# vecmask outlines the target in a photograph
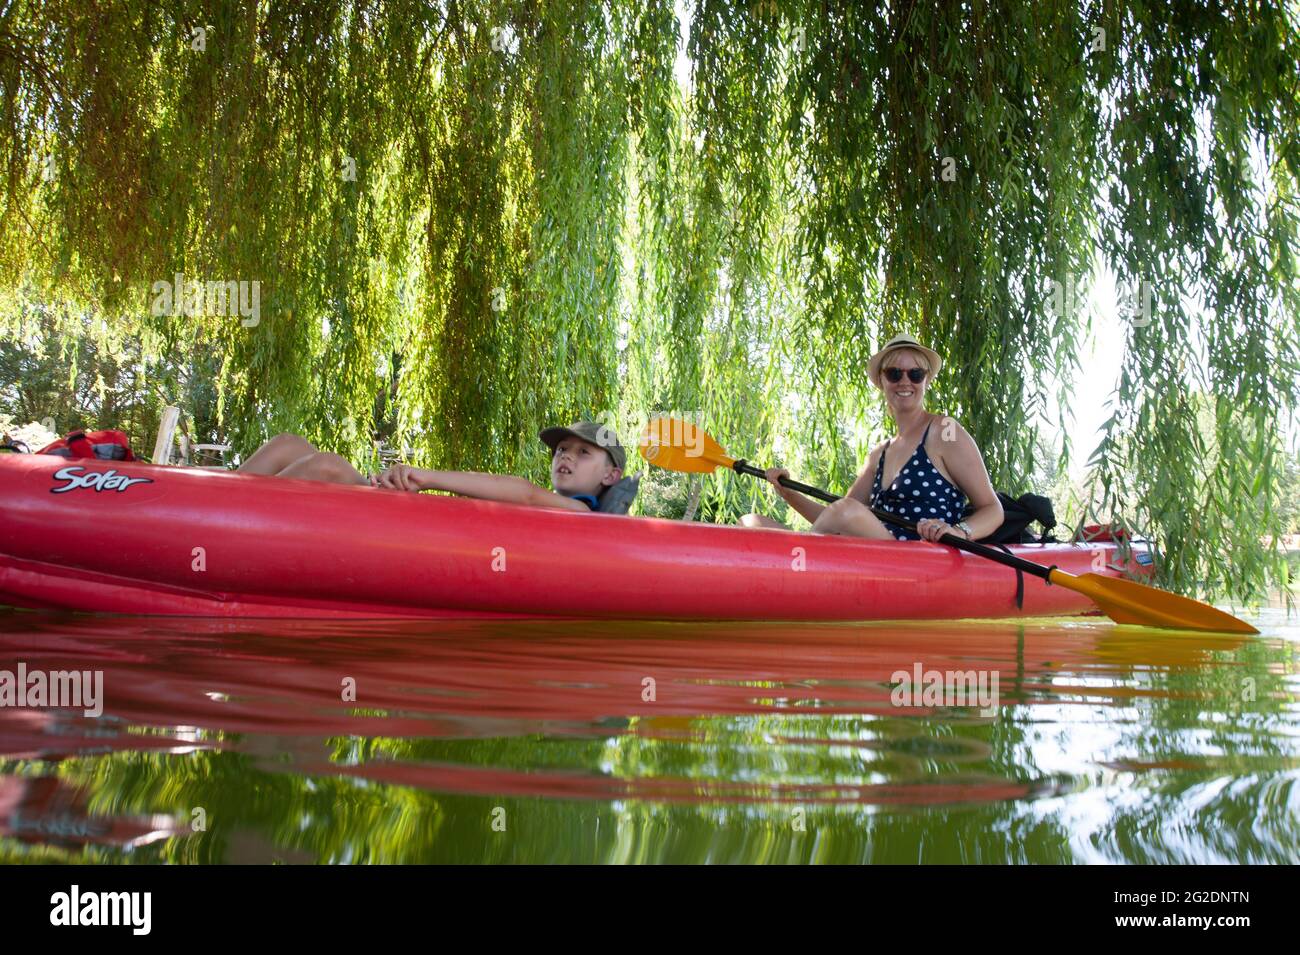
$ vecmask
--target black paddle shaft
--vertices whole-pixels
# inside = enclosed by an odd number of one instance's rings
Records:
[[[954,534],[943,534],[938,541],[963,550],[978,555],[1040,578],[1050,583],[1050,575],[1053,567],[1047,567]],[[829,503],[836,502],[839,498],[813,486],[782,477],[778,480],[782,486]],[[876,508],[870,510],[883,522],[917,532],[916,523],[905,518]],[[731,467],[737,472],[766,479],[766,472],[739,459]]]

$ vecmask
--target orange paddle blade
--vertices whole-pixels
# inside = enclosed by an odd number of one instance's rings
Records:
[[[650,464],[671,470],[692,473],[711,473],[719,466],[730,468],[734,462],[709,434],[696,425],[675,418],[656,418],[650,420],[641,433],[639,445],[641,455]]]
[[[1050,573],[1051,582],[1088,596],[1112,619],[1119,623],[1222,633],[1258,634],[1257,629],[1244,621],[1204,603],[1126,579],[1109,577],[1088,573],[1077,576],[1054,568]]]

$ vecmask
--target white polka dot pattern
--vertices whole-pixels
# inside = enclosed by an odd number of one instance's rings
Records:
[[[942,475],[930,460],[924,446],[930,430],[928,426],[915,454],[901,470],[889,488],[882,489],[883,470],[888,446],[882,451],[877,467],[870,502],[870,506],[913,519],[936,518],[953,525],[962,518],[967,502],[965,495]],[[892,534],[899,540],[919,540],[920,536],[912,531],[887,525]],[[921,488],[934,488],[926,491],[927,497],[923,497],[920,488],[913,487],[909,496],[906,489],[915,480],[920,481]],[[914,498],[922,497],[919,507]]]

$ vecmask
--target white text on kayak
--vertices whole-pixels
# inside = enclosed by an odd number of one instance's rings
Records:
[[[69,482],[51,489],[51,493],[63,493],[83,488],[90,488],[98,492],[109,490],[121,492],[133,485],[143,483],[152,483],[152,479],[144,478],[133,478],[117,473],[115,469],[102,472],[97,471],[87,472],[80,466],[63,467],[54,474],[54,479]]]

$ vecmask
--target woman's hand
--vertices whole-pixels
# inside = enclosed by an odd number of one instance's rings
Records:
[[[941,537],[949,533],[967,540],[968,536],[959,529],[939,519],[925,518],[917,522],[917,531],[924,540],[938,542]]]
[[[784,498],[787,490],[779,483],[779,479],[784,476],[788,478],[790,473],[787,468],[768,468],[765,472],[765,477],[775,488],[778,494]]]
[[[371,476],[371,485],[375,487],[417,492],[423,489],[419,477],[418,469],[408,465],[399,463],[393,465],[376,476]]]

